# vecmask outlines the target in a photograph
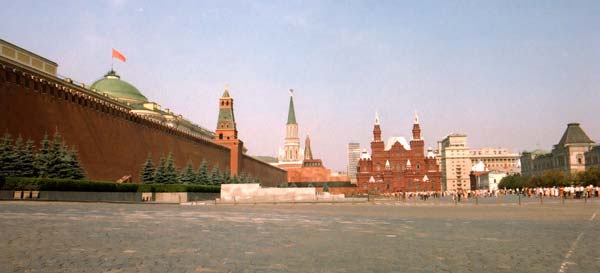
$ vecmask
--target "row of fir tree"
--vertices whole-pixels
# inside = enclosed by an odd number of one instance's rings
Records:
[[[166,157],[161,157],[158,166],[155,166],[151,155],[149,154],[141,170],[140,176],[143,183],[186,184],[216,185],[225,184],[250,183],[260,183],[260,179],[254,178],[249,174],[243,173],[239,176],[231,176],[229,170],[221,172],[216,164],[210,172],[208,162],[204,159],[196,172],[190,161],[184,169],[178,170],[175,164],[171,153]]]
[[[75,148],[67,146],[58,132],[53,135],[53,141],[49,141],[47,133],[41,141],[38,148],[34,145],[34,141],[30,139],[26,141],[20,136],[14,141],[9,133],[5,133],[0,142],[0,176],[9,177],[35,177],[52,178],[81,179],[85,178],[85,172],[79,162],[77,152]]]

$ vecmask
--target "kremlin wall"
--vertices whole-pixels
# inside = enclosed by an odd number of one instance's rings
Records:
[[[0,131],[16,136],[20,135],[26,139],[30,138],[37,143],[47,134],[51,137],[57,130],[69,145],[76,147],[87,177],[94,180],[115,181],[125,176],[131,176],[134,182],[140,181],[139,174],[145,160],[150,153],[156,164],[159,157],[172,153],[177,168],[182,168],[190,161],[196,170],[203,159],[207,160],[211,169],[216,165],[221,171],[230,170],[232,174],[245,173],[261,180],[262,186],[275,186],[287,181],[286,171],[245,155],[243,147],[231,148],[210,139],[215,134],[165,110],[153,111],[154,115],[145,115],[148,109],[156,108],[157,104],[144,101],[120,100],[82,85],[75,84],[69,79],[62,79],[56,76],[56,64],[44,58],[1,40],[3,52],[10,46],[18,51],[19,56],[25,55],[33,60],[40,60],[55,66],[43,70],[27,64],[23,59],[0,57]],[[111,77],[121,80],[112,69],[104,78]],[[146,98],[141,94],[134,98]],[[219,107],[215,101],[215,110]]]

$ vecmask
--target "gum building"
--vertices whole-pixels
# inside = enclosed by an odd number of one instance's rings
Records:
[[[524,176],[539,175],[547,171],[561,171],[568,175],[577,173],[586,169],[586,153],[588,160],[592,158],[591,154],[593,153],[592,149],[596,146],[595,142],[591,140],[581,127],[579,123],[569,123],[558,144],[554,145],[551,152],[545,152],[540,150],[536,150],[531,152],[523,152],[521,156],[521,171]]]
[[[358,163],[357,176],[357,187],[359,192],[391,193],[396,192],[437,191],[441,191],[441,174],[431,147],[426,152],[424,146],[424,141],[421,137],[421,130],[418,118],[415,114],[414,122],[412,132],[412,138],[409,142],[403,137],[390,137],[386,144],[382,139],[382,133],[379,116],[376,114],[373,132],[373,140],[371,143],[371,154],[363,152]]]

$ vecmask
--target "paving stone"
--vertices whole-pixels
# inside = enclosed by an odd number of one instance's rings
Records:
[[[600,250],[597,239],[600,235],[600,214],[600,202],[596,199],[588,202],[568,202],[564,205],[550,200],[541,205],[527,199],[520,207],[509,200],[499,204],[485,199],[477,206],[471,203],[456,205],[443,200],[413,204],[377,205],[367,204],[299,205],[181,206],[165,205],[12,201],[0,202],[0,241],[5,242],[0,257],[0,272],[557,272],[566,263],[566,272],[600,272]]]

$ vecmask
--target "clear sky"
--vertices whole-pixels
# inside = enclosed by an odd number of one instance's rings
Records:
[[[112,46],[127,56],[127,63],[116,63],[115,68],[123,79],[135,85],[151,100],[207,128],[215,129],[218,112],[218,99],[227,83],[235,100],[235,113],[240,136],[252,155],[275,155],[283,143],[290,87],[295,89],[296,115],[302,137],[310,132],[313,154],[334,170],[346,170],[346,146],[349,141],[358,141],[364,149],[370,145],[375,110],[380,113],[384,140],[391,136],[410,136],[413,112],[418,110],[426,144],[433,147],[448,133],[467,133],[470,147],[504,147],[517,151],[539,147],[546,149],[557,143],[569,122],[579,122],[592,139],[600,141],[600,1],[220,1],[50,1],[0,0],[0,37],[59,63],[59,74],[90,84],[110,69]]]

